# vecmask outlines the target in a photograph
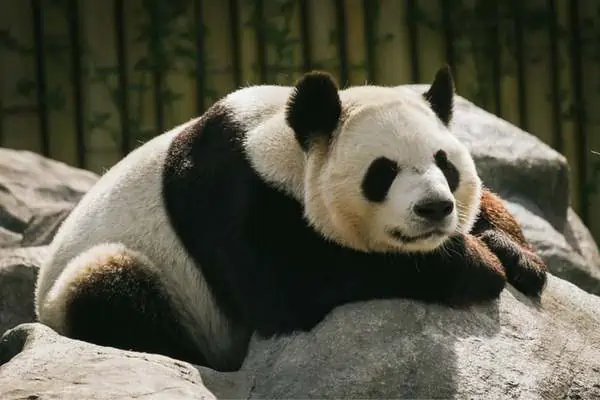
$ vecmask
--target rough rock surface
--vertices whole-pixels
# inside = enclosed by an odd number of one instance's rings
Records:
[[[541,300],[541,306],[534,304],[513,289],[505,290],[497,303],[464,311],[458,311],[435,305],[428,306],[404,300],[376,301],[339,307],[312,332],[281,339],[269,340],[253,339],[243,371],[255,371],[255,385],[250,398],[401,398],[522,399],[600,399],[600,298],[587,293],[568,282],[551,276],[548,288]]]
[[[61,337],[48,328],[38,324],[25,324],[7,332],[0,342],[0,399],[13,399],[30,397],[72,399],[121,399],[141,397],[152,399],[207,398],[251,398],[491,398],[538,399],[542,398],[593,399],[600,398],[600,299],[559,278],[552,277],[540,305],[533,303],[511,288],[505,291],[498,302],[464,311],[433,305],[426,306],[405,300],[374,301],[361,304],[351,304],[338,308],[312,332],[271,340],[253,339],[247,360],[239,373],[223,374],[160,356],[115,350]]]
[[[59,225],[69,213],[72,208],[97,180],[98,176],[91,172],[71,167],[63,163],[49,159],[28,151],[20,151],[0,148],[0,247],[33,246],[45,245],[49,243]]]
[[[0,248],[0,333],[21,323],[34,321],[35,317],[34,308],[33,294],[39,266],[43,259],[46,250],[46,246],[34,247],[8,249],[4,249]]]
[[[128,399],[132,398],[181,400],[226,398],[246,398],[250,388],[250,380],[245,380],[244,373],[220,374],[202,369],[203,374],[193,365],[157,355],[116,350],[66,338],[58,335],[48,327],[37,323],[20,325],[6,332],[0,340],[0,399],[51,399],[72,400]],[[214,393],[207,389],[204,382],[212,384]]]

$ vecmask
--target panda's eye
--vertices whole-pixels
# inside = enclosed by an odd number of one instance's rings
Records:
[[[448,160],[446,152],[442,150],[438,150],[434,155],[434,157],[436,164],[444,174],[450,189],[453,193],[458,187],[460,176],[458,171],[454,164]]]
[[[381,202],[385,199],[390,187],[399,171],[399,167],[397,163],[385,157],[381,157],[374,160],[370,165],[363,179],[362,186],[363,195],[370,201],[375,202]]]

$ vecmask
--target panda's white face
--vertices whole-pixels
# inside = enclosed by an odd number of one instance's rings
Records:
[[[313,177],[307,176],[305,189],[309,194],[319,191],[324,211],[330,215],[329,219],[319,215],[311,216],[312,207],[306,208],[309,219],[331,222],[331,226],[323,229],[328,236],[365,251],[428,251],[440,246],[452,233],[469,231],[479,204],[480,182],[473,161],[468,151],[427,108],[409,101],[391,101],[386,103],[364,106],[352,113],[335,135],[323,160],[322,168]]]
[[[302,190],[305,216],[312,226],[329,239],[357,250],[376,252],[402,251],[409,252],[430,251],[440,246],[452,235],[459,232],[466,233],[471,229],[479,209],[481,182],[469,151],[448,129],[452,114],[453,84],[449,69],[443,67],[438,72],[429,90],[423,95],[407,89],[372,86],[360,86],[338,91],[334,83],[322,74],[308,75],[298,83],[288,103],[286,119],[305,154]]]

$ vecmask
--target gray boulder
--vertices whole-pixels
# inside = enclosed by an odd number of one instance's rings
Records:
[[[46,246],[34,247],[7,249],[0,248],[0,334],[6,330],[24,322],[30,322],[35,320],[34,301],[33,295],[39,267],[45,255],[46,250]]]
[[[135,398],[181,400],[228,398],[246,398],[252,381],[242,373],[221,374],[205,369],[197,369],[193,365],[157,355],[118,350],[69,339],[58,335],[48,327],[36,323],[20,325],[6,332],[0,340],[0,399],[53,399],[70,400],[131,399]],[[213,386],[214,392],[207,388],[208,381]]]
[[[91,172],[69,166],[63,163],[46,158],[33,152],[0,148],[0,247],[39,246],[48,244],[51,240],[58,227],[73,207],[98,179],[97,175]]]
[[[455,310],[403,300],[376,301],[339,307],[311,332],[278,339],[264,340],[253,338],[243,370],[255,373],[255,383],[250,398],[357,398],[540,399],[600,399],[600,298],[585,292],[569,282],[552,276],[539,306],[511,288],[503,292],[498,302],[466,310]]]

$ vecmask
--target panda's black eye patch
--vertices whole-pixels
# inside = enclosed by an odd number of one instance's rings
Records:
[[[458,187],[460,175],[457,169],[453,163],[449,161],[446,152],[442,150],[438,150],[434,155],[434,157],[436,164],[444,174],[450,189],[453,193]]]
[[[386,197],[390,187],[398,173],[400,169],[397,163],[385,157],[379,157],[371,163],[363,179],[362,186],[362,192],[366,199],[373,202],[382,202]]]

